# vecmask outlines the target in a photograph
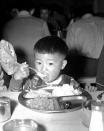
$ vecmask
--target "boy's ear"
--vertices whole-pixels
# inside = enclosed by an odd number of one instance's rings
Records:
[[[62,69],[63,70],[67,64],[67,60],[63,60]]]

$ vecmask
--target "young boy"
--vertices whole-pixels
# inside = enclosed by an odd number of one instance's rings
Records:
[[[40,75],[33,75],[32,79],[30,78],[26,83],[24,86],[24,89],[31,89],[44,87],[48,89],[56,88],[55,84],[56,85],[59,86],[63,86],[65,84],[73,85],[76,89],[78,87],[78,83],[71,77],[64,74],[62,74],[62,71],[65,67],[67,63],[66,57],[68,54],[68,48],[66,44],[63,40],[58,37],[52,36],[48,36],[41,39],[35,44],[34,49],[34,66],[36,71],[39,72]],[[59,90],[58,90],[56,91],[61,91]]]
[[[75,89],[76,88],[78,87],[78,83],[71,77],[61,73],[61,72],[65,67],[67,63],[67,60],[65,59],[68,54],[68,48],[66,44],[61,38],[54,36],[48,36],[39,40],[34,46],[34,66],[36,71],[34,74],[29,76],[27,81],[27,79],[22,83],[25,83],[23,87],[24,90],[38,88],[44,87],[47,88],[47,87],[53,89],[51,88],[55,88],[55,85],[63,86],[61,85],[65,84],[74,85]],[[11,90],[13,90],[13,87],[15,88],[16,86],[12,86]],[[39,72],[39,76],[37,72]],[[16,82],[15,83],[16,85]]]

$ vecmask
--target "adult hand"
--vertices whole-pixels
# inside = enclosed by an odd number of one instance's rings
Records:
[[[17,70],[14,74],[15,75],[13,75],[15,80],[23,80],[21,79],[25,78],[29,76],[29,72],[28,63],[27,65],[25,61],[24,63],[20,64],[19,65],[18,69]]]

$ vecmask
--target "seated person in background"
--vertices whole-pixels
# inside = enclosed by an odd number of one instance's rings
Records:
[[[69,48],[70,52],[72,52],[72,53],[69,57],[72,55],[72,59],[69,59],[71,63],[69,66],[70,66],[72,70],[74,75],[78,75],[78,77],[84,77],[82,76],[89,77],[95,77],[96,75],[98,60],[99,57],[103,46],[104,44],[104,19],[93,15],[88,13],[89,14],[86,14],[80,19],[69,25],[67,29],[66,42]],[[77,69],[76,67],[77,64]],[[75,79],[75,76],[74,77]]]
[[[32,51],[34,44],[37,41],[41,38],[44,38],[42,37],[50,35],[50,33],[46,22],[39,18],[33,16],[30,11],[31,7],[29,6],[28,1],[27,3],[26,1],[27,5],[25,8],[24,6],[19,8],[19,11],[17,15],[12,19],[7,22],[6,23],[4,26],[2,34],[3,34],[3,38],[13,44],[13,46],[16,50],[18,48],[22,50],[23,50],[26,55],[27,56],[25,61],[28,60],[29,65],[33,66],[33,56]],[[30,4],[30,1],[29,2]]]
[[[65,67],[67,63],[67,60],[65,59],[68,53],[68,48],[65,42],[61,39],[55,36],[48,36],[41,39],[35,44],[34,49],[34,65],[36,72],[40,72],[32,76],[32,75],[28,77],[28,80],[24,81],[25,83],[23,87],[24,90],[28,90],[32,89],[47,86],[44,88],[52,89],[52,88],[56,89],[54,92],[55,95],[56,91],[58,95],[59,91],[61,95],[63,91],[66,94],[68,94],[68,90],[70,93],[70,89],[72,91],[75,89],[79,86],[77,82],[71,77],[61,73],[61,72]],[[10,90],[20,90],[18,85],[16,86],[16,80],[12,78],[10,84]],[[60,89],[57,87],[51,85],[59,85]],[[12,84],[15,83],[15,86]],[[72,92],[71,91],[71,96],[72,94]],[[66,84],[66,86],[63,85]],[[65,92],[64,90],[65,87]],[[13,82],[14,80],[15,82]]]
[[[99,59],[97,68],[96,81],[96,88],[94,87],[95,88],[91,87],[88,89],[92,91],[100,90],[104,90],[104,46],[103,46]]]
[[[96,81],[96,85],[99,91],[100,90],[104,90],[104,46],[103,46],[99,59],[97,70]]]

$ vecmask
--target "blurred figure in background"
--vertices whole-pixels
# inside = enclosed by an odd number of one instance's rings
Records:
[[[47,22],[49,18],[50,14],[50,11],[48,7],[44,5],[41,5],[40,10],[40,18]]]
[[[45,36],[50,35],[50,33],[46,22],[40,19],[33,16],[32,15],[34,12],[34,8],[28,7],[24,7],[21,9],[20,7],[19,12],[16,17],[15,17],[6,23],[4,27],[3,34],[4,39],[8,41],[13,44],[13,45],[15,49],[16,51],[16,49],[20,49],[21,52],[22,50],[24,51],[22,52],[26,54],[24,56],[27,56],[27,58],[26,60],[30,66],[33,66],[33,61],[34,59],[32,51],[33,49],[34,43],[35,43],[41,38]],[[23,56],[17,56],[19,57],[23,57]],[[24,58],[23,59],[23,61],[20,62],[23,62],[24,60]],[[23,54],[21,53],[19,53],[21,54]]]
[[[64,14],[64,9],[58,5],[56,4],[50,4],[52,5],[45,4],[41,4],[40,7],[40,18],[47,22],[51,35],[53,35],[61,37],[61,32],[64,31],[66,29],[67,25],[67,20]],[[59,33],[60,31],[60,34],[57,33]]]
[[[39,17],[42,19],[46,22],[47,22],[48,27],[51,34],[52,35],[57,35],[57,31],[59,28],[57,21],[56,21],[52,15],[53,15],[51,9],[48,8],[50,7],[46,4],[41,4],[40,7],[40,13]]]
[[[57,36],[63,39],[65,39],[66,35],[66,28],[68,24],[68,20],[64,10],[64,8],[59,5],[55,4],[51,5],[52,12],[51,15],[51,20],[54,26],[57,33]]]
[[[97,67],[98,59],[100,55],[102,48],[104,44],[104,19],[93,15],[88,13],[89,14],[86,14],[80,19],[76,21],[68,26],[67,31],[66,42],[68,46],[70,51],[68,52],[72,52],[72,56],[70,59],[70,63],[73,63],[71,68],[73,68],[72,73],[72,74],[77,76],[78,77],[82,76],[89,77],[96,76]]]
[[[40,7],[39,17],[47,23],[49,30],[52,36],[53,34],[53,32],[52,32],[54,28],[51,21],[50,20],[50,16],[51,12],[48,6],[44,4],[41,4]]]
[[[12,18],[16,17],[19,12],[17,8],[13,8],[10,12],[10,14]]]

